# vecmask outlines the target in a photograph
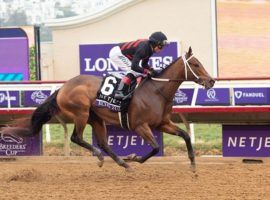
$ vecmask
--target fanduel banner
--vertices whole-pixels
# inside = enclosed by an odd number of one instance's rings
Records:
[[[223,156],[226,157],[270,157],[270,125],[222,125],[223,133]]]
[[[234,95],[235,105],[247,105],[245,104],[254,105],[269,105],[270,103],[270,88],[234,88]]]
[[[80,63],[80,74],[87,74],[91,75],[104,76],[108,73],[111,72],[120,71],[119,67],[114,65],[110,60],[109,57],[109,53],[112,48],[118,44],[86,44],[84,45],[79,45]],[[178,57],[177,48],[177,42],[171,42],[168,46],[164,47],[163,51],[157,54],[155,54],[151,57],[149,61],[149,65],[153,67],[156,70],[169,64]]]
[[[230,105],[230,93],[228,88],[212,88],[207,90],[203,89],[199,89],[196,101],[196,105]]]
[[[108,134],[107,136],[108,140],[108,144],[117,155],[122,156],[126,156],[135,153],[139,156],[143,156],[150,152],[153,148],[147,143],[138,135],[135,132],[131,131],[127,131],[123,129],[112,126],[107,126]],[[160,147],[160,150],[157,156],[162,156],[163,154],[163,136],[160,132],[156,131],[152,131]],[[93,132],[92,142],[93,140],[93,145],[97,147],[97,141]],[[102,154],[106,155],[105,153]]]

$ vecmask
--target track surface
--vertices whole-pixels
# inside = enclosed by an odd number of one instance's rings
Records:
[[[0,162],[0,199],[18,199],[22,200],[37,199],[99,199],[109,200],[130,199],[145,199],[149,200],[166,199],[237,199],[269,199],[270,195],[270,159],[265,159],[263,164],[246,164],[242,163],[242,159],[208,158],[201,157],[197,159],[197,168],[195,172],[191,171],[189,167],[189,163],[186,157],[175,157],[153,158],[144,164],[130,163],[133,169],[133,172],[126,172],[123,168],[119,167],[109,158],[107,158],[103,167],[99,168],[96,164],[96,158],[89,156],[81,156],[61,157],[45,156],[43,157],[21,157],[14,161],[4,161]]]

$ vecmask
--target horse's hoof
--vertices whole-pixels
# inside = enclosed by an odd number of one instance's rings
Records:
[[[104,160],[101,160],[97,162],[97,165],[101,168],[103,166],[104,162]]]
[[[196,164],[195,163],[191,163],[190,168],[191,171],[195,173],[196,171]]]
[[[135,153],[133,154],[128,155],[125,159],[124,157],[124,161],[127,161],[128,162],[136,160],[137,157]]]
[[[133,168],[129,167],[128,167],[124,169],[127,170],[125,171],[129,173],[134,172]]]

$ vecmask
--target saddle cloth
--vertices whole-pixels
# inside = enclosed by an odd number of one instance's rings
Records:
[[[100,89],[98,90],[95,105],[99,107],[105,107],[114,112],[118,112],[120,121],[122,128],[129,130],[128,113],[128,107],[130,103],[132,96],[133,95],[131,95],[123,100],[119,100],[114,98],[115,94],[115,92],[122,78],[122,75],[110,74],[103,79]]]
[[[103,80],[100,88],[98,92],[97,91],[97,96],[96,100],[95,105],[99,107],[105,107],[109,109],[114,112],[121,112],[121,100],[116,99],[114,98],[117,87],[121,80],[121,76],[117,76],[114,74],[108,74]]]

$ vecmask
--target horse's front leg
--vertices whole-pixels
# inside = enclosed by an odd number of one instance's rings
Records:
[[[169,121],[161,125],[156,129],[158,130],[170,134],[182,137],[185,141],[187,147],[189,159],[190,159],[192,167],[193,166],[195,166],[195,157],[189,134],[185,131],[181,129],[175,124],[171,121],[169,119]]]

